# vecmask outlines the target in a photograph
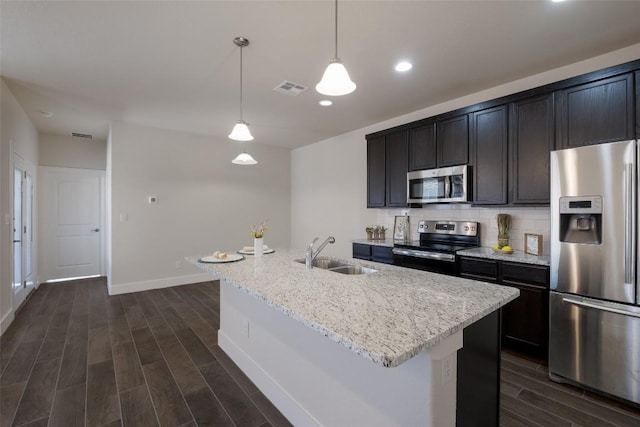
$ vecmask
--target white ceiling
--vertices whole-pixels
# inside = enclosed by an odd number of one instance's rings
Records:
[[[640,1],[479,1],[339,1],[339,54],[358,88],[350,95],[335,98],[332,108],[317,105],[322,97],[314,88],[333,54],[333,1],[7,1],[0,3],[0,72],[40,132],[68,135],[72,132],[91,133],[106,140],[109,120],[122,120],[143,125],[206,134],[224,140],[239,117],[239,49],[231,42],[235,36],[246,36],[252,44],[244,49],[244,116],[255,138],[254,142],[291,148],[302,146],[451,99],[640,42]],[[308,86],[309,90],[294,98],[271,90],[285,79]],[[393,65],[401,58],[411,59],[415,68],[405,75],[394,72]],[[53,118],[41,117],[39,110],[54,112]]]

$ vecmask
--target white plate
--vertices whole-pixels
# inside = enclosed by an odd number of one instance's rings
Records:
[[[216,257],[211,256],[207,256],[203,257],[199,260],[199,262],[206,263],[225,263],[238,261],[243,259],[245,258],[241,255],[237,254],[230,254],[232,253],[228,254],[226,259],[220,259]]]
[[[253,250],[249,251],[245,251],[241,249],[241,250],[236,251],[238,252],[238,254],[250,255],[254,255],[254,251]],[[274,252],[276,251],[272,248],[270,248],[268,249],[263,251],[264,254],[269,254]]]

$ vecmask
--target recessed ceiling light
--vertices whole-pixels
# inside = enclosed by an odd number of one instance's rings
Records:
[[[395,70],[399,72],[405,72],[410,70],[411,68],[412,70],[412,65],[410,62],[406,61],[402,61],[398,63],[397,63],[395,67]]]
[[[47,117],[48,118],[53,116],[54,114],[53,112],[40,110],[39,112],[43,117]]]
[[[318,103],[322,106],[330,106],[334,103],[330,100],[322,100]]]
[[[563,2],[566,0],[550,0],[553,2]]]

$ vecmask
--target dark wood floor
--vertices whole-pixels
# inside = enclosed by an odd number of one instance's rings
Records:
[[[290,424],[268,400],[217,346],[217,330],[219,326],[219,285],[214,282],[108,297],[104,279],[79,281],[42,285],[20,311],[0,341],[0,426],[7,426],[186,426],[286,426]]]
[[[640,427],[640,410],[636,408],[569,385],[561,384],[550,381],[546,364],[514,353],[503,351],[501,375],[501,425],[507,427],[534,426],[565,426],[569,427],[588,426],[606,427],[617,426]]]
[[[217,346],[217,330],[219,326],[219,287],[217,281],[117,296],[108,296],[103,278],[42,285],[27,302],[0,341],[0,426],[185,426],[286,426],[290,424],[268,400]],[[544,364],[504,352],[502,367],[501,422],[502,426],[640,426],[640,411],[575,388],[549,382]]]

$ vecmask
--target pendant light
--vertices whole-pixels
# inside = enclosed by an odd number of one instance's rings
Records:
[[[322,94],[330,96],[339,96],[348,94],[352,92],[356,89],[356,84],[351,80],[347,71],[338,55],[338,9],[337,0],[335,0],[335,55],[330,61],[329,65],[326,69],[321,80],[316,86],[316,91]]]
[[[250,132],[246,122],[243,119],[242,96],[243,91],[242,66],[242,49],[249,45],[249,40],[243,37],[236,37],[233,41],[236,46],[240,47],[240,119],[235,125],[229,137],[231,139],[239,141],[250,141],[254,139]]]
[[[252,156],[245,152],[244,152],[240,154],[234,159],[232,161],[233,164],[242,165],[254,165],[258,163]]]

